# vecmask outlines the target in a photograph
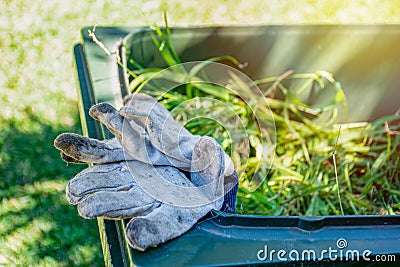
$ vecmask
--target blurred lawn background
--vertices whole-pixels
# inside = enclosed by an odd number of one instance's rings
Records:
[[[80,29],[86,25],[147,25],[155,23],[162,25],[162,11],[166,9],[171,26],[242,24],[377,23],[400,23],[400,3],[396,1],[314,1],[253,0],[211,1],[181,1],[177,0],[161,1],[29,1],[1,0],[0,5],[0,202],[0,266],[103,266],[103,262],[96,220],[83,220],[78,216],[75,207],[68,205],[64,195],[66,181],[85,167],[68,165],[61,160],[58,153],[53,147],[53,140],[60,133],[67,131],[81,133],[77,108],[76,77],[72,49],[74,44],[80,40]]]

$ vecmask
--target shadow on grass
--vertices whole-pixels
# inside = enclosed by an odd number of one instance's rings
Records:
[[[26,112],[27,116],[23,121],[9,121],[1,123],[0,144],[0,265],[9,265],[36,266],[40,265],[51,266],[104,266],[96,220],[84,220],[79,216],[75,207],[68,204],[65,195],[65,188],[66,182],[82,169],[85,165],[68,165],[60,159],[59,152],[53,146],[53,140],[60,133],[70,131],[80,133],[78,122],[71,128],[56,127],[47,124],[30,112]]]

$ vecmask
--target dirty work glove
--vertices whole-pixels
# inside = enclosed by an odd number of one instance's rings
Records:
[[[126,229],[129,243],[134,247],[142,250],[151,245],[158,244],[184,233],[200,218],[206,214],[210,209],[219,209],[220,205],[216,200],[212,203],[216,196],[223,194],[219,177],[225,172],[225,165],[222,160],[213,159],[226,157],[219,145],[211,138],[207,138],[212,141],[197,142],[193,149],[190,170],[194,185],[174,179],[180,177],[187,180],[185,176],[172,167],[155,167],[156,173],[141,172],[142,169],[147,170],[153,166],[144,167],[128,154],[124,155],[123,149],[116,139],[101,141],[72,134],[63,134],[58,137],[55,142],[56,147],[63,151],[61,155],[65,161],[79,163],[109,163],[89,168],[79,174],[67,185],[67,196],[71,203],[76,204],[81,215],[90,218],[96,217],[119,218],[135,217],[129,223]],[[122,136],[122,128],[118,129],[120,118],[114,113],[106,110],[116,111],[111,107],[100,103],[96,108],[91,109],[91,115],[100,119],[112,131]],[[234,211],[236,191],[232,189],[224,196],[231,195],[222,210],[227,211]],[[172,184],[184,184],[183,190],[165,190],[171,188],[162,184],[164,178]],[[229,176],[225,177],[225,184],[235,184],[237,189],[237,175],[235,171]],[[213,147],[217,147],[218,153],[211,153]],[[187,193],[186,186],[195,190]],[[142,138],[146,139],[146,132],[142,133]],[[148,192],[148,188],[159,189]],[[198,195],[199,190],[206,198]],[[171,203],[176,205],[168,205],[161,203]],[[135,176],[130,173],[133,168]],[[206,136],[199,140],[207,140]],[[137,179],[141,180],[138,186]],[[196,206],[191,209],[189,205]],[[161,155],[158,150],[153,150]],[[122,161],[126,159],[125,163],[118,161]],[[138,149],[140,154],[140,145]]]
[[[124,105],[119,112],[109,104],[101,103],[94,106],[88,111],[90,115],[101,122],[115,135],[118,140],[113,139],[102,141],[85,137],[78,138],[80,135],[70,134],[65,134],[62,139],[75,138],[76,141],[74,146],[64,146],[63,151],[61,155],[63,159],[70,162],[74,162],[73,158],[79,157],[82,162],[95,163],[104,163],[135,159],[156,166],[160,165],[173,166],[190,172],[192,161],[192,152],[196,143],[201,137],[193,135],[178,123],[173,120],[169,112],[163,107],[153,98],[147,95],[139,93],[134,95],[127,96],[124,100]],[[222,211],[229,212],[235,212],[235,204],[237,189],[237,175],[234,171],[233,164],[229,156],[223,153],[225,165],[224,167],[225,185],[225,200]],[[164,134],[159,134],[158,131],[164,131]],[[91,151],[96,149],[96,154]],[[173,142],[173,146],[167,145]],[[172,149],[175,153],[171,153]],[[125,117],[121,116],[122,113]]]
[[[220,209],[222,205],[223,187],[224,158],[222,149],[212,138],[203,137],[196,143],[193,153],[194,162],[192,166],[191,183],[182,172],[172,166],[152,166],[142,162],[134,160],[95,165],[84,170],[73,178],[67,185],[67,197],[71,204],[77,204],[79,213],[86,218],[102,217],[107,218],[128,218],[133,217],[126,226],[126,236],[131,246],[140,250],[144,250],[150,246],[156,245],[183,234],[212,209]],[[63,134],[56,138],[55,146],[63,151],[67,146],[70,150],[72,145],[78,153],[82,147],[85,152],[66,157],[73,162],[88,162],[88,158],[99,158],[98,152],[104,153],[100,149],[86,150],[91,146],[90,139],[83,139],[77,135]]]

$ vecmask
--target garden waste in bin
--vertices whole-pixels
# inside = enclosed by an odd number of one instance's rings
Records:
[[[233,266],[248,265],[289,266],[289,261],[292,266],[378,266],[397,266],[394,261],[367,261],[377,255],[392,256],[399,262],[400,258],[400,216],[325,216],[313,217],[291,216],[255,216],[226,214],[215,211],[186,234],[163,245],[143,252],[135,251],[128,246],[124,236],[124,221],[111,221],[99,219],[99,228],[106,264],[112,266]],[[348,100],[349,120],[355,122],[375,119],[396,112],[400,106],[400,50],[396,47],[400,40],[400,26],[383,26],[320,25],[316,26],[258,26],[240,27],[172,28],[171,35],[175,48],[182,61],[200,61],[215,56],[230,55],[249,65],[241,71],[253,79],[280,74],[292,68],[299,72],[308,72],[312,70],[327,70],[335,74],[342,84]],[[82,29],[83,42],[76,45],[74,49],[79,82],[80,110],[83,131],[91,138],[111,138],[110,133],[87,115],[87,111],[94,103],[105,102],[118,106],[123,96],[128,94],[128,79],[125,72],[131,58],[145,67],[166,67],[146,27],[96,27],[96,37],[107,46],[119,52],[125,66],[116,65],[115,56],[109,56],[89,38],[88,32],[92,27]],[[359,261],[332,261],[324,250],[334,250],[335,255],[344,259],[347,250],[360,254]],[[296,253],[291,251],[306,252],[306,257],[296,259]],[[315,252],[317,260],[313,260],[309,254]],[[295,260],[288,258],[290,253]],[[282,251],[279,258],[277,252]]]

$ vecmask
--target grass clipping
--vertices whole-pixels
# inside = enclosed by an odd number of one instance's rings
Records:
[[[240,182],[237,203],[238,213],[264,215],[305,215],[309,216],[332,215],[396,214],[400,212],[399,198],[400,194],[400,130],[399,115],[388,116],[372,122],[336,124],[340,112],[346,114],[346,100],[343,90],[330,73],[324,71],[300,74],[289,71],[277,77],[270,77],[254,82],[260,87],[272,112],[276,128],[276,139],[273,162],[270,158],[263,158],[261,137],[262,133],[255,123],[254,115],[246,103],[236,95],[220,86],[210,84],[203,86],[193,82],[196,75],[206,63],[200,63],[195,74],[180,69],[164,73],[163,79],[174,81],[187,81],[186,85],[167,92],[158,87],[154,77],[162,69],[146,68],[128,54],[128,73],[132,92],[142,91],[159,98],[161,103],[170,110],[174,110],[175,117],[180,118],[187,116],[187,109],[179,111],[178,106],[187,100],[207,97],[227,104],[241,119],[247,131],[246,140],[232,141],[225,128],[215,121],[201,118],[190,121],[184,126],[194,134],[213,136],[231,157],[240,176]],[[156,47],[167,66],[175,66],[181,63],[172,44],[170,31],[168,27],[161,29],[153,26],[150,33]],[[323,104],[311,105],[302,100],[302,95],[311,91],[331,91],[331,99]],[[191,107],[191,115],[218,112],[225,112],[220,107],[209,105],[205,107],[200,105]],[[210,59],[205,62],[215,62],[219,61],[240,67],[244,67],[234,58],[227,55]],[[249,188],[249,179],[256,174],[264,181],[255,191]],[[246,142],[250,143],[247,149],[248,157],[245,163],[242,159]]]

